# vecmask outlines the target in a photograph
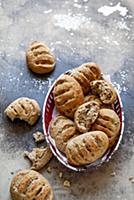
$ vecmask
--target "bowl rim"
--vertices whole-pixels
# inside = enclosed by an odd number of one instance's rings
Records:
[[[54,86],[56,82],[62,75],[70,73],[73,70],[68,70],[58,76],[53,83],[49,89],[46,95],[43,105],[42,120],[43,128],[43,132],[45,136],[46,141],[55,157],[59,160],[58,161],[68,168],[74,171],[80,172],[81,171],[90,170],[88,169],[96,168],[96,169],[102,165],[103,164],[109,161],[113,155],[118,149],[122,139],[124,131],[124,113],[122,101],[118,90],[113,84],[111,81],[111,78],[109,82],[110,82],[116,91],[117,95],[118,102],[119,102],[121,120],[120,118],[121,125],[120,126],[120,132],[116,145],[115,145],[111,148],[99,159],[94,162],[87,165],[83,165],[79,167],[80,166],[74,166],[68,163],[68,164],[63,161],[63,159],[58,156],[57,155],[53,148],[54,148],[52,142],[51,144],[47,136],[47,133],[45,125],[45,111],[47,103],[48,98],[51,93],[52,93]],[[103,79],[107,81],[105,78],[105,74],[103,74]],[[61,152],[56,148],[55,150],[59,152]],[[112,148],[113,150],[110,153],[110,151]],[[49,132],[49,128],[48,126],[48,130]],[[98,162],[98,164],[94,164]],[[101,160],[100,162],[98,161]],[[50,123],[49,124],[50,126]]]

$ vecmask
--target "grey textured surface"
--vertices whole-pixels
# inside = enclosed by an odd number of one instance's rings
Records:
[[[13,123],[4,116],[3,111],[10,102],[21,96],[26,96],[34,98],[39,102],[42,108],[45,96],[52,82],[64,71],[79,65],[84,62],[91,61],[95,61],[101,65],[103,72],[110,74],[114,84],[119,88],[124,106],[125,116],[125,131],[123,140],[119,149],[110,162],[104,165],[97,170],[89,171],[82,173],[76,173],[69,170],[64,167],[54,158],[50,163],[52,170],[51,174],[47,173],[46,168],[42,172],[52,185],[54,189],[56,200],[106,200],[134,200],[134,184],[128,180],[129,176],[134,176],[134,99],[134,25],[134,4],[133,0],[124,0],[120,1],[114,0],[65,0],[67,1],[59,0],[0,0],[0,200],[10,200],[9,189],[10,182],[14,173],[21,169],[29,168],[29,162],[23,158],[22,154],[24,150],[31,150],[35,145],[32,137],[32,133],[37,130],[42,130],[41,118],[35,126],[31,127],[22,122],[17,122]],[[38,76],[32,73],[27,69],[25,61],[25,51],[29,44],[34,40],[45,41],[54,53],[57,59],[57,65],[54,72],[48,75]],[[63,181],[66,179],[71,182],[71,188],[66,190],[63,186]],[[116,11],[112,10],[112,13],[105,16],[109,8],[103,5],[115,7]],[[63,172],[63,178],[59,179],[59,172]],[[117,176],[111,176],[111,172],[115,172]]]

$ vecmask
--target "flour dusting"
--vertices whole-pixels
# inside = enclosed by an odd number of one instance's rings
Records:
[[[69,31],[72,30],[78,30],[82,24],[84,24],[91,21],[89,20],[91,19],[86,18],[85,16],[77,15],[71,15],[73,16],[69,15],[61,14],[58,14],[54,15],[54,18],[56,22],[55,21],[55,26],[60,26],[58,27],[64,28]]]
[[[104,16],[108,16],[117,11],[119,12],[121,16],[126,16],[126,15],[128,11],[128,9],[126,7],[122,6],[121,7],[120,1],[117,5],[113,6],[108,6],[104,5],[104,6],[99,8],[98,11],[98,12],[103,14]]]
[[[130,29],[127,25],[125,21],[120,21],[116,24],[118,24],[118,26],[121,30],[125,30],[130,31]]]

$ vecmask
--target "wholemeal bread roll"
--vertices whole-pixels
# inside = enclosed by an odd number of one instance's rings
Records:
[[[50,133],[51,137],[55,140],[56,145],[59,150],[64,153],[65,151],[66,146],[69,139],[73,137],[74,137],[75,133],[76,135],[76,130],[74,122],[66,117],[61,115],[57,115],[59,116],[55,116],[57,117],[53,119],[50,125]]]
[[[100,107],[98,103],[95,101],[90,101],[86,103],[85,103],[78,107],[78,108],[75,113],[74,118],[75,123],[78,130],[78,131],[83,132],[81,133],[88,132],[90,129],[92,124],[94,123],[98,116]]]
[[[101,101],[105,104],[110,104],[114,103],[114,102],[116,99],[116,92],[112,85],[106,81],[104,80],[94,80],[96,81],[92,81],[90,84],[92,93],[96,95],[99,95]]]
[[[41,110],[39,105],[36,100],[25,97],[20,97],[22,98],[19,98],[12,102],[5,110],[5,114],[13,121],[18,118],[18,119],[23,120],[30,124],[31,125],[35,124],[35,123],[39,117],[40,116],[40,112]]]
[[[26,53],[26,56],[27,64],[29,68],[30,69],[34,72],[38,74],[42,74],[51,72],[54,69],[55,63],[56,62],[55,59],[50,50],[47,46],[47,45],[41,42],[38,42],[36,41],[32,43],[28,49]]]
[[[66,116],[72,118],[74,117],[74,113],[79,106],[84,102],[84,96],[81,87],[77,81],[72,77],[68,75],[62,75],[57,81],[54,87],[54,92],[53,90],[55,105],[58,111],[62,113]]]
[[[69,163],[73,165],[78,166],[88,164],[93,162],[102,157],[108,148],[109,144],[109,141],[107,136],[104,132],[100,131],[94,131],[92,132],[88,132],[78,136],[68,141],[66,148],[66,155]]]
[[[109,141],[110,147],[115,144],[117,138],[119,133],[120,127],[120,120],[118,116],[115,112],[114,110],[108,109],[102,109],[99,111],[99,115],[95,123],[93,124],[92,129],[93,130],[97,130],[102,131],[106,133],[109,139]]]
[[[90,90],[90,82],[97,79],[100,79],[101,75],[101,71],[99,66],[95,63],[85,63],[80,66],[72,70],[71,76],[77,80],[81,86],[84,93],[85,94],[87,94]]]
[[[13,200],[53,200],[53,192],[52,188],[47,179],[46,179],[39,173],[35,171],[31,170],[21,170],[23,171],[19,171],[13,178],[11,182],[10,189],[11,196]]]

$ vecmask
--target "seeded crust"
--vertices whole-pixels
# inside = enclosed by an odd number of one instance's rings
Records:
[[[90,84],[92,93],[96,95],[99,95],[100,100],[105,104],[110,104],[114,103],[114,102],[116,99],[116,92],[112,85],[106,81],[104,80],[94,80],[96,81],[92,81]]]
[[[75,78],[78,81],[82,88],[84,94],[87,94],[90,90],[90,82],[94,80],[102,78],[101,77],[101,71],[99,66],[95,63],[85,63],[83,64],[77,68],[76,68],[73,70],[72,71],[71,76]]]
[[[27,64],[29,68],[30,69],[34,72],[38,74],[42,74],[51,72],[54,68],[55,64],[55,59],[50,50],[47,46],[47,45],[41,42],[38,42],[36,41],[32,43],[28,49],[26,53],[26,56]]]
[[[83,133],[88,132],[90,129],[92,124],[94,123],[98,116],[100,107],[98,103],[95,101],[91,101],[83,104],[79,107],[78,108],[75,113],[74,118],[75,123],[78,130],[79,131]]]
[[[79,106],[84,102],[84,96],[81,87],[77,81],[72,77],[68,75],[62,75],[57,81],[54,88],[54,92],[53,90],[55,105],[56,107],[59,112],[70,118],[72,118],[74,117],[74,113]]]
[[[93,162],[102,157],[108,148],[109,144],[109,141],[107,136],[104,132],[100,131],[95,131],[91,132],[88,132],[78,136],[68,141],[66,148],[66,155],[69,163],[73,165],[78,166],[88,164]]]
[[[102,109],[99,111],[99,115],[96,121],[93,125],[92,128],[93,131],[97,130],[102,131],[106,133],[109,139],[109,144],[110,144],[109,148],[110,147],[114,145],[119,134],[120,126],[120,120],[118,116],[115,112],[116,111],[114,111],[110,109]]]
[[[24,154],[25,157],[30,158],[28,159],[32,162],[32,166],[31,169],[36,170],[37,170],[37,171],[41,169],[49,162],[53,155],[49,147],[45,147],[47,148],[33,148],[32,152],[25,151]]]
[[[90,95],[92,94],[85,96],[84,100],[85,104],[86,102],[95,101],[99,104],[100,108],[104,108],[113,109],[113,105],[111,104],[106,104],[102,103],[98,96],[94,95]]]
[[[39,173],[35,171],[31,170],[21,170],[23,171],[19,171],[13,178],[11,182],[10,189],[11,196],[13,200],[53,200],[53,192],[52,188],[47,179],[46,179]]]
[[[55,119],[53,119],[50,125],[50,132],[51,136],[55,141],[57,147],[60,151],[64,153],[65,151],[66,146],[69,139],[75,136],[76,132],[76,130],[74,122],[66,117],[61,115],[57,115]]]
[[[19,98],[12,102],[5,110],[5,114],[13,121],[18,118],[18,119],[23,120],[30,124],[31,125],[35,124],[35,123],[39,117],[40,115],[40,107],[36,100],[25,97],[20,97],[22,98]]]

